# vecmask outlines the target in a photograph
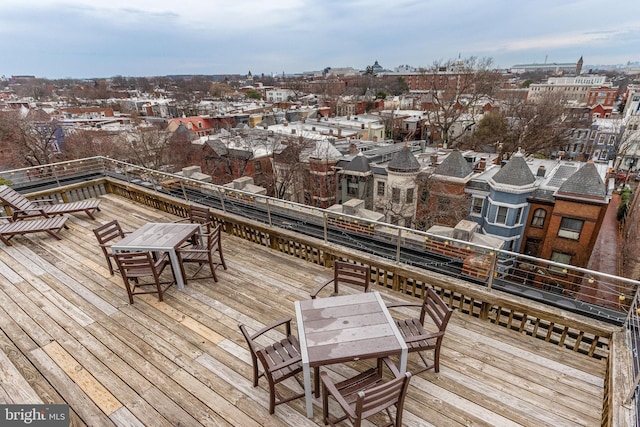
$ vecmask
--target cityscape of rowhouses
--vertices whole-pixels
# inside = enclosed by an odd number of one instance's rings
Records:
[[[638,176],[640,152],[640,83],[637,67],[612,72],[584,70],[582,57],[574,64],[516,64],[509,70],[491,70],[476,62],[460,58],[425,69],[404,65],[389,71],[376,62],[365,70],[334,68],[292,76],[179,76],[159,78],[115,78],[78,81],[49,81],[31,76],[14,76],[0,80],[0,169],[30,166],[100,154],[199,180],[442,235],[462,236],[467,240],[579,267],[586,267],[613,192],[633,187]]]

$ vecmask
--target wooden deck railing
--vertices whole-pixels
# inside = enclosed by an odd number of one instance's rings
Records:
[[[489,289],[470,282],[397,262],[325,241],[293,231],[271,226],[217,210],[212,210],[218,221],[224,225],[225,232],[249,241],[310,262],[329,267],[337,259],[372,265],[372,278],[377,285],[421,299],[429,286],[435,288],[449,306],[460,312],[541,340],[591,357],[607,359],[608,365],[602,419],[602,426],[618,426],[633,425],[627,411],[629,392],[623,396],[625,390],[630,390],[631,379],[627,371],[630,365],[625,359],[629,352],[625,344],[623,328],[493,289]],[[188,202],[137,185],[110,178],[102,178],[82,183],[29,194],[29,197],[56,197],[61,200],[68,201],[108,194],[114,194],[178,216],[187,217]]]

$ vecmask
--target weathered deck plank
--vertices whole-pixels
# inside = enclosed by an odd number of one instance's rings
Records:
[[[189,280],[184,292],[172,287],[160,303],[154,295],[137,296],[130,306],[120,275],[110,276],[91,229],[116,217],[125,230],[133,230],[148,221],[172,221],[175,217],[107,194],[94,221],[70,216],[60,242],[45,235],[16,236],[11,247],[0,246],[0,366],[10,383],[0,386],[0,400],[10,403],[69,402],[73,425],[187,425],[298,426],[322,424],[317,400],[314,420],[307,420],[302,399],[278,406],[274,416],[268,414],[268,393],[264,380],[254,389],[248,349],[236,325],[241,321],[254,331],[284,316],[294,317],[294,301],[308,298],[309,291],[332,276],[329,269],[278,253],[225,234],[222,239],[228,270],[218,269],[219,283],[209,279]],[[606,363],[455,312],[444,339],[440,374],[429,371],[412,378],[405,409],[405,426],[482,425],[488,426],[599,425]],[[335,379],[356,373],[370,360],[326,367]],[[396,300],[403,297],[380,289],[385,299]],[[414,355],[410,355],[408,370],[422,362]],[[301,389],[292,379],[284,384],[289,391]],[[196,269],[189,265],[186,272],[193,273]]]

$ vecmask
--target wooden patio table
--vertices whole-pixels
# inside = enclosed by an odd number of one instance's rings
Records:
[[[316,299],[295,302],[295,306],[302,357],[307,416],[313,418],[311,376],[310,369],[325,365],[363,359],[370,359],[399,354],[399,370],[404,375],[407,361],[407,346],[378,291],[359,294]]]
[[[200,231],[200,224],[153,223],[147,223],[118,242],[111,246],[113,252],[124,251],[156,251],[167,252],[171,261],[172,269],[176,282],[177,287],[182,290],[184,287],[184,280],[182,276],[179,261],[176,250],[186,241],[192,237]]]

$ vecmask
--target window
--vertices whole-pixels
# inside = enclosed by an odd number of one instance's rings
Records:
[[[398,188],[393,188],[392,191],[392,203],[399,203],[400,201],[400,189]]]
[[[564,253],[555,251],[553,251],[551,255],[551,260],[558,263],[570,265],[572,256],[569,254]],[[562,267],[550,265],[548,269],[556,273],[567,273]]]
[[[484,202],[484,198],[473,197],[472,202],[471,212],[475,214],[481,214]]]
[[[437,208],[440,214],[441,213],[447,213],[450,211],[451,207],[451,200],[447,197],[442,196],[438,196],[437,201]]]
[[[254,165],[256,173],[258,173],[262,172],[262,166],[260,161],[256,161],[255,163],[254,161]]]
[[[406,203],[413,203],[414,195],[414,189],[412,188],[410,188],[406,190]]]
[[[547,214],[545,210],[541,208],[539,208],[534,211],[531,223],[532,228],[533,227],[537,227],[542,228],[544,225],[545,219]]]
[[[503,206],[499,206],[497,211],[496,216],[495,222],[499,224],[506,224],[507,215],[508,211],[508,208]]]
[[[424,186],[421,192],[420,199],[421,203],[426,203],[430,196],[430,193],[428,188]]]
[[[385,182],[378,182],[377,185],[377,195],[380,196],[384,196],[385,194]]]
[[[358,195],[358,178],[356,177],[348,177],[347,180],[347,195],[351,196],[355,196],[354,197]]]
[[[558,236],[561,237],[577,240],[579,239],[580,233],[583,226],[584,222],[583,220],[575,219],[571,218],[563,217],[561,221],[560,228],[558,232]]]
[[[522,216],[524,208],[520,207],[518,208],[517,209],[516,215],[516,219],[515,223],[517,224],[521,224],[522,220]]]

